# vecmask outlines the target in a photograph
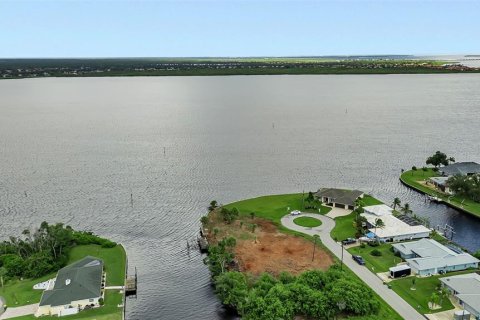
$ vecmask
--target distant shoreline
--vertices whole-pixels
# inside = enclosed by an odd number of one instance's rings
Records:
[[[113,77],[120,76],[124,77],[133,76],[217,76],[240,75],[331,75],[344,74],[349,75],[358,74],[362,75],[377,74],[434,74],[457,73],[480,73],[480,68],[469,67],[453,61],[376,58],[368,59],[300,58],[191,58],[177,59],[161,58],[141,59],[136,59],[0,59],[0,79],[38,78],[51,77]]]

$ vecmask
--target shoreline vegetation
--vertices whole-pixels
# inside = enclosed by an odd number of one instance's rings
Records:
[[[441,177],[440,170],[449,165],[455,166],[455,157],[449,157],[444,153],[436,151],[433,155],[427,158],[426,165],[431,165],[434,167],[423,167],[419,168],[412,166],[411,170],[405,171],[403,169],[399,178],[402,184],[423,194],[436,201],[480,219],[480,198],[479,175],[474,173],[465,175],[457,174],[442,178],[446,180],[441,190],[432,183],[428,182],[431,177]],[[445,188],[450,188],[450,192],[444,191]]]
[[[424,171],[420,169],[416,170],[409,170],[402,173],[399,180],[406,186],[413,189],[422,194],[436,197],[442,200],[441,203],[468,214],[475,217],[480,218],[480,203],[474,202],[474,201],[457,196],[451,196],[444,193],[421,184],[420,181],[424,181],[431,177],[438,176],[438,173],[431,168],[428,168],[428,170]]]
[[[125,282],[126,259],[126,251],[122,245],[97,236],[89,232],[77,231],[68,226],[61,224],[49,225],[44,221],[38,230],[32,231],[25,230],[20,237],[10,237],[10,241],[2,241],[0,248],[0,296],[4,297],[7,309],[28,305],[40,302],[43,291],[33,289],[34,285],[56,277],[58,270],[87,256],[93,256],[103,260],[106,274],[106,286],[124,286]],[[105,290],[104,306],[81,311],[74,315],[64,317],[68,319],[90,319],[94,318],[98,320],[121,320],[123,315],[124,293],[119,290]],[[37,319],[33,314],[10,319],[18,320]],[[57,316],[42,316],[41,319],[57,319]]]
[[[216,76],[239,75],[295,75],[346,74],[426,74],[449,73],[480,73],[480,68],[473,68],[450,62],[437,60],[423,60],[404,57],[374,57],[290,57],[280,58],[270,57],[248,58],[141,58],[63,59],[0,59],[0,79],[11,79],[53,77],[101,77],[132,76]]]
[[[386,319],[402,319],[399,315],[369,287],[347,268],[341,269],[338,259],[322,245],[318,238],[293,231],[281,226],[280,219],[294,210],[308,211],[321,215],[328,213],[330,209],[322,205],[308,194],[283,194],[248,199],[220,206],[214,200],[208,209],[208,215],[201,218],[203,232],[211,243],[205,262],[210,269],[215,290],[219,298],[226,307],[235,311],[244,319],[292,319],[297,316],[319,319],[369,319],[373,320]]]

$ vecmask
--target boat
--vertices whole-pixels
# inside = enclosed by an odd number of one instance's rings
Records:
[[[442,202],[443,200],[441,198],[434,196],[428,196],[428,199],[433,202]]]

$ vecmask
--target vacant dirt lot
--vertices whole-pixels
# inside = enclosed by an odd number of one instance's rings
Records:
[[[230,225],[226,225],[218,220],[216,220],[215,227],[219,229],[216,239],[220,239],[228,235],[234,236],[237,240],[235,251],[236,258],[239,264],[240,270],[257,275],[263,272],[268,272],[276,275],[283,271],[287,271],[295,275],[307,270],[316,269],[320,269],[325,270],[333,264],[333,260],[328,252],[325,251],[318,246],[315,250],[315,258],[312,263],[313,243],[302,238],[286,234],[279,232],[276,226],[268,220],[244,218]],[[249,227],[253,222],[257,226],[254,231]]]

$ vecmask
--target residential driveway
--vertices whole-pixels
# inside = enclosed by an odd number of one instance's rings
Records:
[[[37,310],[39,305],[38,303],[34,304],[17,307],[8,307],[6,311],[1,315],[0,316],[0,320],[12,318],[17,317],[34,314]]]
[[[405,319],[410,320],[425,320],[425,317],[418,312],[393,291],[383,284],[383,282],[378,277],[363,266],[358,265],[351,257],[351,255],[344,249],[344,264],[349,267],[352,271],[368,285],[381,297],[396,311]],[[281,219],[281,223],[287,228],[310,235],[318,234],[323,244],[336,256],[341,259],[342,253],[342,249],[341,245],[333,240],[330,236],[330,232],[335,225],[334,220],[328,217],[316,214],[301,213],[303,214],[293,217],[289,215],[285,216]],[[313,228],[308,228],[299,226],[294,223],[293,219],[300,216],[306,216],[318,219],[323,222],[321,226]]]
[[[332,207],[330,211],[326,214],[326,216],[331,218],[334,219],[334,218],[348,215],[353,211],[351,210],[343,209],[335,207]]]

